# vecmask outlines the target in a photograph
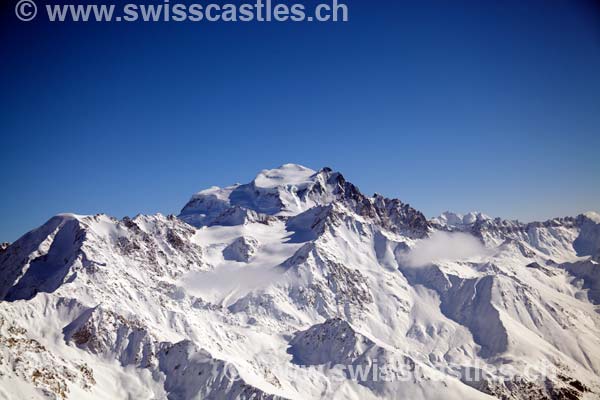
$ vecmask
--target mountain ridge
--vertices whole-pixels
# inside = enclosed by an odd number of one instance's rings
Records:
[[[264,398],[431,398],[442,393],[449,398],[586,398],[600,394],[600,318],[598,314],[600,223],[593,213],[526,224],[474,214],[463,216],[447,214],[428,221],[422,213],[399,200],[365,195],[339,173],[327,168],[315,171],[291,163],[276,169],[261,171],[251,183],[199,191],[183,208],[180,216],[144,215],[119,220],[105,215],[83,216],[67,214],[56,216],[0,251],[0,332],[13,344],[0,350],[0,380],[18,391],[17,398],[123,398],[129,396],[172,399],[212,398],[237,399]],[[525,373],[529,367],[550,368],[539,380]],[[323,343],[339,343],[343,354],[322,352]],[[427,257],[421,264],[407,262],[419,251]],[[375,365],[387,371],[390,380],[382,379]],[[124,383],[119,386],[102,385],[112,379]],[[506,364],[514,370],[509,376],[501,371]],[[355,379],[357,367],[367,374]],[[468,375],[479,370],[476,381]]]

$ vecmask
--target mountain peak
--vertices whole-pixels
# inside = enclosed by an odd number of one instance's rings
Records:
[[[600,214],[596,212],[592,211],[587,212],[583,213],[583,216],[587,217],[587,218],[596,223],[600,223]]]
[[[455,227],[464,227],[472,225],[477,222],[486,221],[492,220],[492,218],[485,214],[480,212],[470,212],[466,214],[455,213],[453,212],[447,211],[438,216],[431,221],[442,226]]]
[[[285,164],[277,168],[262,170],[252,181],[246,184],[237,184],[223,188],[213,187],[196,193],[181,211],[180,218],[193,225],[198,226],[210,225],[217,221],[220,215],[232,208],[236,208],[273,216],[292,216],[297,215],[315,206],[329,204],[336,199],[340,191],[338,186],[346,184],[342,175],[327,167],[317,171],[298,164]]]
[[[366,196],[354,185],[346,180],[341,173],[335,172],[327,166],[316,172],[309,168],[295,164],[286,164],[278,168],[262,170],[249,184],[235,185],[224,188],[213,187],[200,192],[193,196],[183,209],[179,218],[196,227],[220,225],[228,226],[248,222],[266,221],[273,217],[287,219],[302,215],[314,215],[308,211],[340,202],[358,215],[368,218],[385,228],[394,231],[410,232],[419,237],[425,233],[429,226],[423,214],[396,199],[388,199],[378,195],[371,197]]]
[[[315,173],[315,171],[311,169],[298,164],[293,164],[286,164],[274,169],[266,169],[260,172],[256,177],[253,182],[256,187],[267,188],[273,188],[285,185],[304,185],[310,183],[312,177]]]

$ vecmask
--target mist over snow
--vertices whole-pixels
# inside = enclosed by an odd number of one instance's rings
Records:
[[[230,301],[244,296],[253,291],[261,289],[274,284],[282,282],[285,278],[285,270],[281,268],[269,266],[240,266],[228,264],[220,267],[212,271],[202,272],[193,272],[183,277],[181,282],[183,287],[192,294],[206,298],[216,302],[220,302],[229,299]]]
[[[431,236],[420,241],[411,249],[406,252],[401,258],[406,265],[412,267],[419,267],[428,265],[434,262],[449,261],[460,261],[475,257],[481,257],[491,255],[491,251],[484,246],[476,237],[467,233],[460,232],[448,233],[450,232],[436,231]]]

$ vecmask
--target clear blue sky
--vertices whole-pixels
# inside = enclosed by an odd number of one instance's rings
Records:
[[[3,2],[0,35],[0,241],[11,241],[60,212],[105,213],[119,217],[141,213],[178,213],[192,193],[209,186],[249,181],[259,170],[294,161],[316,169],[331,165],[367,193],[378,192],[410,203],[430,217],[448,209],[460,212],[479,210],[495,216],[533,220],[600,209],[600,10],[594,1],[561,0],[499,1],[381,1],[348,0],[351,21],[344,24],[290,23],[76,24],[20,23],[13,14],[13,2]]]

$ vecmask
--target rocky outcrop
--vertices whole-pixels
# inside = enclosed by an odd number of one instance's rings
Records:
[[[240,237],[235,240],[223,250],[223,256],[225,260],[241,262],[245,262],[247,263],[256,252],[259,246],[259,242],[255,239],[251,237]]]

